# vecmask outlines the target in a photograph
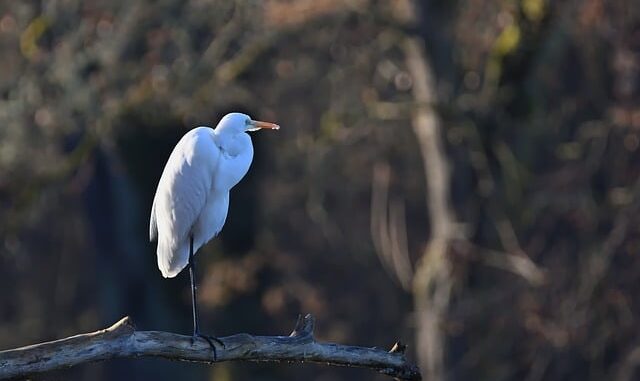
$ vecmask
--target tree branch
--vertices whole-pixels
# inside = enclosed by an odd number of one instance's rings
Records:
[[[161,357],[174,360],[213,363],[212,350],[203,338],[192,344],[191,337],[160,331],[137,331],[129,317],[125,317],[110,327],[96,332],[77,335],[67,338],[4,351],[0,351],[0,379],[22,377],[91,362],[114,358],[151,357]],[[249,361],[312,362],[331,365],[369,368],[401,380],[421,380],[419,368],[407,362],[404,353],[404,345],[396,343],[390,352],[375,348],[368,348],[316,342],[313,336],[314,318],[308,314],[304,318],[300,317],[290,336],[255,336],[243,333],[221,338],[225,348],[216,345],[218,362],[240,360]]]

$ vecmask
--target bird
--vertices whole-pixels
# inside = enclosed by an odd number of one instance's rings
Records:
[[[192,344],[198,338],[203,338],[208,342],[216,359],[216,349],[211,340],[215,340],[224,347],[224,343],[214,336],[203,335],[200,331],[198,319],[196,289],[195,253],[222,230],[228,213],[230,190],[239,183],[249,170],[254,154],[252,142],[248,132],[264,129],[277,130],[281,127],[273,123],[255,120],[243,113],[234,112],[224,116],[214,129],[204,126],[194,128],[187,132],[178,142],[171,153],[161,175],[152,204],[149,228],[149,237],[151,242],[157,240],[157,265],[163,277],[172,278],[179,274],[185,267],[189,267],[191,288],[193,327]]]

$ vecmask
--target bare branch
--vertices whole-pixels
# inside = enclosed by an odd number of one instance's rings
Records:
[[[442,139],[443,128],[439,117],[431,105],[437,104],[434,75],[421,40],[408,36],[403,47],[405,52],[407,68],[413,79],[413,96],[417,104],[412,117],[412,125],[422,154],[427,188],[427,202],[431,227],[429,244],[416,266],[413,282],[414,300],[416,318],[420,323],[417,330],[417,344],[419,356],[419,362],[430,380],[445,380],[444,350],[446,339],[442,329],[450,301],[450,291],[453,286],[453,278],[451,272],[451,265],[447,255],[451,240],[456,236],[456,224],[454,214],[449,205],[450,177],[448,160]]]
[[[377,163],[374,168],[372,184],[371,213],[371,234],[375,250],[384,268],[391,277],[396,279],[405,290],[410,291],[413,277],[413,271],[408,250],[404,203],[400,200],[396,199],[389,201],[390,168],[388,164]]]
[[[116,358],[161,357],[174,360],[213,363],[212,350],[203,338],[192,343],[192,337],[158,331],[137,331],[128,316],[108,328],[91,333],[82,334],[63,339],[0,352],[0,379],[23,377],[90,362]],[[421,376],[417,367],[407,362],[403,353],[404,345],[397,343],[390,352],[375,348],[368,348],[316,342],[313,336],[314,318],[307,314],[304,318],[300,317],[293,332],[288,336],[255,336],[243,333],[220,338],[225,347],[216,345],[218,362],[231,361],[315,362],[328,365],[370,368],[384,374],[403,380],[420,380]]]
[[[522,252],[515,254],[501,252],[479,248],[476,247],[480,256],[480,259],[486,264],[512,273],[521,277],[533,286],[542,286],[546,281],[546,274],[545,270],[536,265],[527,255]]]

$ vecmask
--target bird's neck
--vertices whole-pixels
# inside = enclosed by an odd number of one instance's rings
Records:
[[[228,136],[222,135],[217,136],[216,145],[220,148],[221,152],[218,165],[218,171],[215,175],[214,188],[219,191],[228,191],[242,179],[249,169],[253,156],[253,149],[250,137],[245,133]]]

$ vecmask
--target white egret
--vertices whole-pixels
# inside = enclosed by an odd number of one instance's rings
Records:
[[[167,278],[174,277],[189,264],[192,298],[193,328],[193,337],[203,337],[213,349],[215,358],[215,348],[210,339],[220,342],[217,338],[200,334],[197,315],[194,253],[220,232],[226,220],[229,203],[229,192],[247,173],[253,158],[253,148],[251,139],[247,132],[264,128],[269,129],[279,129],[278,125],[272,123],[253,120],[247,115],[240,113],[231,113],[224,116],[214,129],[207,127],[198,127],[191,130],[182,137],[173,150],[162,173],[154,198],[150,220],[150,241],[157,239],[157,262],[162,275]]]

